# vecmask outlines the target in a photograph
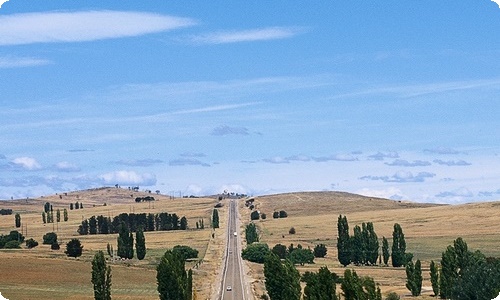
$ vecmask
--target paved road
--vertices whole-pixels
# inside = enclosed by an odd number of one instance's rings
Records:
[[[229,210],[227,240],[227,245],[225,253],[225,265],[220,299],[223,300],[232,300],[230,299],[244,300],[248,299],[246,292],[243,276],[240,245],[240,239],[237,209],[237,200],[231,199],[229,201]],[[230,285],[231,291],[227,290]]]

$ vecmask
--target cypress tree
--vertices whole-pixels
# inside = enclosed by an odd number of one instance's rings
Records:
[[[61,216],[60,209],[57,209],[56,214],[56,221],[59,223],[61,220]]]
[[[157,281],[158,287],[157,287],[159,294],[161,300],[182,300],[186,299],[187,289],[187,277],[185,269],[185,262],[183,258],[170,250],[167,250],[161,259],[159,264],[157,267]]]
[[[351,263],[350,239],[349,232],[349,228],[347,218],[346,216],[339,215],[338,222],[338,235],[337,242],[338,258],[339,262],[345,267]]]
[[[383,261],[385,265],[388,265],[388,261],[390,256],[388,240],[384,237],[383,236],[382,243],[382,251]]]
[[[413,254],[406,254],[406,244],[404,234],[402,229],[400,225],[396,223],[394,226],[393,236],[392,255],[392,263],[393,267],[398,267],[405,266],[407,262],[411,260]]]
[[[140,260],[144,259],[144,258],[146,254],[146,249],[144,232],[143,231],[141,226],[137,231],[136,234],[136,248],[137,258]]]
[[[304,300],[337,300],[336,289],[336,282],[338,278],[336,274],[329,271],[327,267],[321,267],[317,273],[307,272],[303,275],[301,280],[306,283],[304,290]]]
[[[360,226],[356,225],[354,228],[354,235],[350,238],[351,242],[349,246],[350,246],[352,257],[351,255],[351,260],[355,265],[359,265],[364,263],[365,257],[365,249],[363,241],[362,231]]]
[[[256,227],[254,223],[248,223],[250,224],[246,225],[245,232],[245,237],[248,245],[259,241],[259,239]]]
[[[46,213],[44,212],[42,212],[41,216],[42,214],[42,220],[45,225],[46,221]]]
[[[97,234],[97,220],[95,216],[91,216],[93,217],[89,218],[89,234]]]
[[[219,217],[217,209],[213,209],[212,222],[212,228],[219,228]]]
[[[406,286],[413,296],[418,296],[421,294],[422,282],[422,276],[421,263],[418,259],[414,265],[412,260],[406,264],[406,273],[407,279]]]
[[[379,256],[379,243],[378,238],[375,232],[374,227],[372,222],[368,222],[367,225],[367,249],[367,263],[372,264],[370,265],[375,265],[377,264],[377,260]]]
[[[93,285],[94,291],[94,300],[111,300],[111,267],[106,265],[106,261],[104,257],[104,252],[100,251],[96,253],[92,262],[92,277],[91,281]]]
[[[265,284],[270,300],[299,300],[301,295],[300,279],[300,275],[294,265],[288,260],[282,263],[278,256],[271,252],[265,257],[264,264],[264,268]]]
[[[439,294],[439,273],[438,268],[434,261],[431,261],[430,266],[430,279],[434,295],[434,296],[438,296]]]
[[[66,208],[64,208],[63,213],[63,218],[64,222],[67,222],[68,220],[68,212]]]
[[[122,258],[126,258],[129,259],[133,258],[133,237],[132,233],[130,233],[127,225],[122,221],[120,225],[119,234],[117,238],[118,249],[117,250],[117,255]]]
[[[16,213],[15,216],[15,227],[17,228],[21,227],[21,217],[19,213]]]

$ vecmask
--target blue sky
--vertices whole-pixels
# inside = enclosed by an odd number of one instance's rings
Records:
[[[254,195],[293,191],[338,190],[366,195],[423,202],[456,203],[500,200],[500,47],[500,7],[490,0],[444,1],[385,1],[375,4],[364,1],[275,1],[268,3],[241,1],[208,1],[187,3],[183,1],[33,1],[9,0],[0,9],[0,199],[21,198],[116,184],[190,195],[212,194],[226,190]]]

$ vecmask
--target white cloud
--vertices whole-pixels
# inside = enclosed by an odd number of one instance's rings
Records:
[[[436,174],[428,172],[420,172],[415,175],[411,172],[407,171],[400,171],[391,176],[363,176],[358,179],[365,180],[380,180],[384,182],[396,182],[400,183],[413,182],[424,182],[426,178],[430,178],[435,177]]]
[[[9,1],[10,0],[0,0],[0,8],[1,8],[3,4]],[[1,297],[1,293],[0,295]]]
[[[150,186],[156,184],[156,175],[147,173],[141,174],[131,171],[121,170],[100,175],[100,179],[106,184],[135,185],[141,185]]]
[[[500,0],[490,0],[495,3],[499,6],[500,9]],[[499,297],[495,298],[497,299],[500,299],[500,294]]]
[[[29,157],[19,157],[12,160],[12,163],[16,166],[23,168],[27,170],[34,170],[41,169],[41,165],[33,158]]]
[[[66,161],[63,161],[58,163],[54,166],[56,170],[64,172],[77,172],[81,170],[77,165],[70,163]]]
[[[178,159],[170,160],[169,163],[170,166],[179,166],[194,165],[198,165],[206,167],[210,167],[210,164],[206,163],[194,158],[182,158]]]
[[[372,189],[364,188],[355,192],[355,193],[366,196],[371,197],[375,197],[388,199],[397,200],[407,199],[407,196],[403,194],[401,190],[394,187],[390,187],[381,190],[377,189]]]
[[[19,14],[0,16],[0,45],[13,45],[54,42],[78,42],[114,38],[136,36],[164,31],[194,25],[194,21],[190,19],[143,12],[99,11],[87,11],[83,12],[51,12]]]
[[[47,65],[51,63],[52,62],[48,60],[29,57],[0,57],[0,68],[8,68],[29,67]]]
[[[439,164],[439,165],[456,166],[468,166],[472,164],[463,160],[454,160],[446,161],[438,159],[437,159],[432,162]]]
[[[219,44],[243,42],[256,41],[269,40],[282,39],[291,37],[296,35],[304,31],[304,28],[292,27],[268,27],[270,28],[253,29],[249,30],[233,31],[219,32],[196,36],[191,37],[191,41],[198,43]]]
[[[406,160],[398,159],[397,159],[390,163],[385,163],[386,165],[393,166],[412,167],[424,166],[428,166],[432,164],[428,161],[416,160],[412,162]]]

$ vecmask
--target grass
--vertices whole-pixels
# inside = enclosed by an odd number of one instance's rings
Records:
[[[346,270],[338,263],[336,250],[337,232],[337,221],[339,214],[346,215],[349,222],[351,235],[354,226],[366,222],[373,222],[380,241],[384,235],[392,246],[392,234],[394,222],[402,226],[407,244],[407,252],[412,252],[416,259],[421,259],[423,266],[424,288],[423,296],[414,299],[428,299],[432,293],[429,275],[429,265],[431,260],[439,261],[442,253],[456,238],[461,237],[467,242],[470,249],[482,251],[485,255],[500,257],[500,236],[498,232],[498,223],[500,219],[500,208],[496,202],[452,206],[410,203],[350,195],[345,193],[322,192],[320,193],[294,193],[260,197],[254,201],[258,210],[271,216],[274,211],[285,210],[288,214],[288,218],[278,219],[269,218],[257,221],[262,243],[266,242],[271,247],[279,243],[286,245],[294,244],[312,248],[319,243],[327,245],[328,253],[325,259],[316,259],[315,264],[297,268],[302,272],[315,271],[322,266],[326,266],[340,275]],[[376,267],[353,267],[359,274],[372,276],[380,285],[383,295],[393,291],[404,297],[410,297],[405,285],[406,276],[404,268]],[[259,296],[264,289],[261,265],[248,263],[253,279],[253,289]],[[241,205],[243,220],[250,220],[250,210]],[[296,228],[296,234],[288,234],[291,227]]]
[[[91,281],[91,261],[95,253],[100,250],[106,252],[108,242],[116,249],[117,234],[80,236],[76,231],[82,220],[95,215],[103,215],[112,217],[124,212],[145,213],[155,213],[164,212],[175,213],[181,217],[187,216],[189,228],[196,228],[196,222],[203,218],[205,224],[209,224],[213,206],[218,201],[210,198],[171,199],[167,196],[154,194],[156,201],[152,203],[135,203],[135,197],[143,197],[149,194],[122,189],[104,188],[33,199],[10,201],[0,201],[0,208],[13,208],[13,215],[0,216],[0,234],[7,234],[12,230],[22,230],[27,239],[33,238],[41,244],[34,249],[8,250],[0,250],[0,278],[2,295],[10,299],[93,299],[93,291]],[[215,258],[223,256],[218,250],[224,240],[224,229],[218,230],[212,239],[212,229],[207,226],[202,230],[191,229],[183,231],[145,232],[147,251],[146,257],[142,262],[135,259],[127,261],[109,261],[112,268],[112,299],[158,299],[156,280],[156,266],[164,252],[176,245],[187,245],[198,250],[200,259],[205,259],[194,271],[194,280],[199,298],[204,299],[210,298],[217,277],[213,276],[220,267],[220,260]],[[54,212],[58,209],[62,211],[66,207],[69,217],[68,222],[43,224],[41,215],[45,201],[53,204]],[[84,247],[83,255],[77,259],[67,258],[64,252],[66,243],[73,238],[78,238]],[[42,235],[52,231],[57,232],[61,250],[52,252],[49,245],[42,245]],[[14,213],[21,213],[23,228],[14,228]],[[69,203],[82,202],[84,209],[70,210]],[[187,262],[186,267],[194,267],[197,261]],[[221,209],[221,222],[225,217],[224,208]]]

